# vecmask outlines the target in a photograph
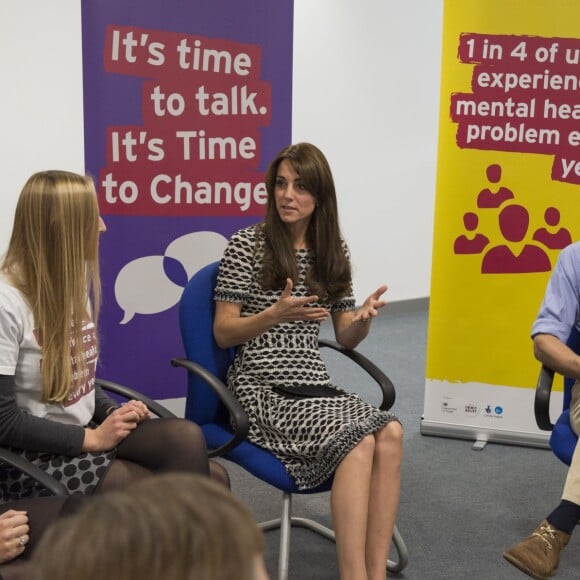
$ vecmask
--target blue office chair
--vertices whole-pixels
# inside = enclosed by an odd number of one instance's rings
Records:
[[[188,370],[188,389],[185,416],[200,425],[206,438],[210,457],[220,456],[237,464],[256,477],[280,490],[283,496],[281,517],[259,524],[263,530],[280,529],[280,548],[278,566],[278,580],[287,580],[291,525],[309,529],[334,542],[334,531],[310,519],[291,516],[292,494],[318,493],[330,490],[332,479],[314,489],[304,491],[297,488],[287,473],[282,463],[270,452],[246,440],[249,428],[249,419],[240,404],[225,384],[226,374],[235,354],[235,348],[220,349],[213,338],[213,321],[215,309],[213,295],[218,273],[219,261],[206,266],[195,274],[186,286],[179,304],[179,314],[181,333],[187,359],[172,359],[172,365],[183,367]],[[383,393],[382,409],[389,409],[395,401],[395,392],[392,383],[373,363],[357,352],[344,349],[336,342],[320,339],[320,345],[340,352],[362,367],[377,382]],[[387,569],[392,572],[400,572],[407,565],[408,559],[407,549],[397,528],[394,529],[393,542],[399,557],[397,562],[389,561]]]
[[[551,423],[549,412],[549,404],[554,378],[554,371],[542,365],[536,389],[534,408],[537,426],[542,430],[551,431],[550,446],[557,457],[566,464],[570,465],[578,439],[570,424],[570,413],[571,391],[575,381],[569,377],[564,377],[564,387],[563,410],[555,424]],[[575,326],[566,344],[575,352],[580,354],[580,333]]]

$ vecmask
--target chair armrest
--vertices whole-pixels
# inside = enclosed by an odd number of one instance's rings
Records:
[[[100,387],[107,391],[120,395],[128,400],[133,399],[143,402],[153,414],[161,418],[175,418],[176,415],[157,402],[143,394],[128,387],[104,379],[96,378],[95,381]]]
[[[235,397],[225,384],[212,373],[199,364],[187,359],[172,359],[171,364],[176,367],[180,367],[184,368],[189,372],[203,380],[216,394],[224,405],[229,413],[233,424],[234,433],[233,438],[218,448],[208,451],[209,458],[222,455],[236,446],[241,442],[246,439],[249,431],[249,416]]]
[[[10,465],[36,481],[53,494],[54,496],[65,497],[69,495],[66,487],[42,469],[33,464],[23,457],[4,448],[0,448],[0,462]]]
[[[365,356],[355,350],[344,349],[338,342],[320,338],[318,346],[330,348],[346,356],[358,365],[371,376],[381,389],[383,398],[380,407],[381,410],[389,410],[394,404],[396,396],[394,385],[384,372]]]
[[[534,411],[536,422],[539,428],[543,430],[550,431],[553,429],[549,413],[549,407],[550,399],[554,378],[554,371],[545,366],[542,366],[539,376],[536,388],[534,404]]]

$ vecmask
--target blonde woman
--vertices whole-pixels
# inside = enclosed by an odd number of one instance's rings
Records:
[[[149,419],[148,410],[137,400],[120,406],[95,385],[95,371],[98,354],[97,324],[100,302],[98,255],[98,237],[105,228],[99,214],[93,181],[88,177],[64,171],[44,171],[29,177],[17,202],[12,235],[0,269],[0,445],[11,448],[59,479],[71,493],[90,494],[119,487],[158,471],[188,471],[208,475],[210,470],[203,436],[197,424],[181,419]],[[0,503],[43,495],[43,491],[19,472],[0,465]],[[227,480],[227,474],[216,464],[216,474]]]
[[[109,580],[115,578],[128,580],[267,580],[263,557],[263,538],[249,510],[223,486],[215,484],[210,479],[188,474],[162,474],[133,485],[130,491],[123,490],[92,498],[75,515],[59,521],[46,532],[32,560],[36,580],[67,580],[72,577],[87,580]]]

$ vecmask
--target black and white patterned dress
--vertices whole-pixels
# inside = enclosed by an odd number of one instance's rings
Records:
[[[250,416],[249,440],[274,453],[283,463],[299,489],[314,488],[328,479],[348,452],[367,435],[377,431],[396,418],[392,413],[380,410],[363,401],[358,395],[347,393],[332,384],[318,346],[320,323],[311,321],[297,321],[278,324],[262,335],[240,346],[228,373],[228,384]],[[250,226],[234,234],[223,256],[214,296],[215,300],[241,304],[241,316],[257,314],[277,301],[282,291],[263,290],[257,281],[262,262],[264,234],[259,226]],[[313,261],[311,250],[296,250],[296,257],[299,269],[299,281],[294,281],[293,296],[300,297],[310,295],[304,284],[306,274]],[[286,396],[275,391],[276,386],[299,390],[308,386],[324,386],[337,389],[342,396],[296,397]],[[320,303],[331,312],[353,310],[355,305],[354,297],[350,295],[332,304]]]

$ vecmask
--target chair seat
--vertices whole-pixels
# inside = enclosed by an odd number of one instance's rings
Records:
[[[578,439],[570,424],[570,412],[567,408],[559,417],[553,428],[550,439],[550,446],[557,457],[566,464],[570,465],[572,458]]]
[[[289,476],[282,463],[270,452],[247,441],[243,441],[221,457],[236,463],[255,476],[282,491],[290,493],[301,494],[318,493],[330,490],[333,478],[329,479],[318,487],[306,490],[299,490]],[[201,426],[209,449],[213,449],[220,446],[232,438],[232,431],[226,426],[214,423],[209,423]]]

